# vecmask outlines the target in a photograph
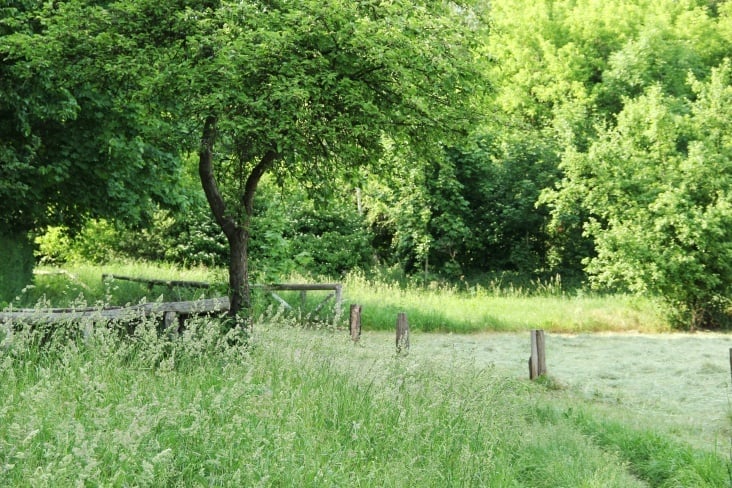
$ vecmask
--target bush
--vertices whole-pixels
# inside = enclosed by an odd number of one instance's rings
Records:
[[[38,246],[37,255],[39,262],[46,264],[60,264],[68,262],[87,262],[101,264],[117,259],[126,259],[167,262],[188,266],[204,265],[211,266],[221,266],[227,263],[228,248],[225,238],[209,213],[207,208],[197,204],[184,212],[175,213],[160,209],[155,212],[148,226],[136,229],[104,220],[89,220],[78,234],[72,235],[65,227],[49,227],[44,234],[35,239]]]
[[[368,267],[372,261],[371,235],[365,228],[363,217],[341,197],[336,197],[316,208],[315,202],[302,189],[290,189],[285,193],[268,180],[262,184],[255,201],[255,211],[251,224],[251,236],[249,244],[250,268],[253,280],[274,281],[295,273],[304,275],[337,276],[352,269]],[[185,209],[180,211],[157,210],[148,226],[136,229],[102,220],[89,220],[78,234],[72,236],[66,228],[51,227],[37,239],[39,261],[50,264],[69,262],[105,263],[115,259],[126,259],[165,262],[186,266],[228,266],[229,248],[225,236],[215,221],[206,201],[202,198],[192,198]]]
[[[120,251],[119,244],[122,234],[111,222],[103,219],[93,219],[86,222],[83,228],[76,234],[72,234],[67,227],[48,227],[44,233],[35,238],[35,242],[37,246],[36,257],[41,264],[59,264],[69,262],[86,262],[100,264],[108,262],[124,255]]]
[[[307,255],[311,259],[307,267],[312,274],[324,276],[340,276],[352,269],[368,267],[372,264],[373,254],[370,241],[370,236],[366,229],[362,218],[354,210],[335,206],[330,208],[317,209],[305,209],[295,217],[295,228],[293,233],[288,236],[292,242],[291,247],[292,252],[297,256]]]
[[[570,202],[578,202],[588,217],[583,229],[593,241],[596,254],[584,262],[594,285],[609,290],[629,290],[635,293],[659,295],[669,306],[672,320],[682,328],[729,328],[732,324],[732,220],[732,147],[729,136],[732,123],[732,64],[725,62],[704,82],[689,77],[695,98],[670,97],[657,86],[649,88],[640,96],[628,100],[617,118],[617,125],[603,128],[586,152],[573,147],[565,152],[562,167],[567,176],[557,194],[556,209]]]

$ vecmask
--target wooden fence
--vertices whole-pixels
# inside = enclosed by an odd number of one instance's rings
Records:
[[[184,318],[188,316],[227,312],[229,308],[229,297],[221,297],[189,301],[157,302],[120,307],[57,308],[43,309],[19,309],[0,312],[0,322],[15,321],[50,322],[50,323],[85,319],[100,320],[118,320],[133,319],[142,315],[158,314],[165,317],[165,322],[169,323],[177,316]],[[253,288],[260,288],[271,294],[273,298],[285,308],[291,310],[295,308],[275,292],[280,291],[300,291],[301,306],[305,305],[307,291],[332,291],[316,307],[313,313],[318,313],[330,300],[334,299],[334,315],[336,320],[340,317],[342,304],[342,283],[327,283],[325,284],[278,284],[252,285]],[[110,274],[102,274],[102,280],[120,280],[144,283],[150,289],[154,286],[204,288],[211,288],[209,283],[197,281],[151,279]]]
[[[285,308],[289,310],[294,310],[293,305],[289,303],[276,293],[278,291],[300,291],[300,307],[304,309],[308,291],[331,291],[316,307],[312,313],[318,313],[331,299],[335,299],[333,307],[335,322],[340,318],[342,311],[342,284],[338,283],[326,283],[324,284],[282,284],[252,285],[253,288],[261,288],[267,292],[279,303]]]
[[[164,316],[167,322],[177,315],[183,316],[200,315],[215,313],[223,313],[229,310],[229,297],[216,298],[178,302],[157,302],[140,304],[123,307],[85,308],[20,309],[0,312],[0,322],[15,321],[44,322],[49,323],[81,320],[85,319],[94,320],[129,320],[144,316],[156,314]]]
[[[164,280],[132,277],[110,274],[102,274],[102,280],[105,281],[109,279],[145,283],[148,285],[148,289],[152,289],[152,287],[157,285],[162,286],[166,286],[170,288],[175,287],[209,288],[211,285],[206,282],[193,281],[175,280]]]
[[[335,299],[333,308],[335,320],[340,318],[342,307],[342,283],[327,283],[323,284],[252,284],[251,288],[262,289],[267,292],[279,303],[287,310],[294,310],[296,307],[284,299],[275,292],[282,291],[300,291],[300,307],[304,308],[306,301],[308,291],[332,291],[316,307],[313,313],[318,313],[331,299]],[[111,279],[145,283],[150,290],[154,286],[204,288],[211,288],[210,284],[206,282],[194,281],[152,279],[109,274],[103,274],[101,279],[106,280]]]

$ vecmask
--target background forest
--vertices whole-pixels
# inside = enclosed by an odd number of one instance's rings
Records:
[[[438,88],[468,101],[458,105],[471,129],[436,141],[438,150],[423,151],[383,135],[377,160],[355,166],[297,163],[262,177],[250,219],[250,281],[277,281],[294,274],[336,278],[354,269],[410,281],[561,280],[564,286],[659,296],[670,308],[673,320],[682,327],[730,327],[732,318],[732,2],[707,0],[598,1],[588,0],[497,0],[445,4],[446,9],[463,17],[459,29],[471,62],[472,91],[463,92],[445,70],[423,75]],[[197,30],[183,40],[190,47],[210,29],[190,14],[224,8],[215,2],[117,2],[112,15],[103,2],[61,2],[7,1],[0,6],[0,302],[9,302],[30,280],[34,262],[101,261],[120,259],[167,261],[182,265],[226,266],[229,246],[212,214],[198,178],[195,148],[199,137],[185,122],[190,86],[197,86],[195,55],[184,79],[174,52],[158,46],[183,46],[180,35],[196,22]],[[236,181],[239,147],[231,141],[226,145],[228,181]],[[291,80],[282,81],[281,103],[299,99],[303,89]],[[246,96],[246,85],[229,85],[221,78],[228,108],[235,98]],[[137,39],[131,26],[143,18],[149,26],[145,39]],[[414,32],[437,25],[417,24],[399,28],[407,39]],[[376,12],[404,2],[367,2]],[[268,113],[279,124],[293,123],[288,113]],[[350,2],[329,2],[327,8],[345,11]],[[199,89],[201,104],[219,102]],[[315,12],[315,2],[303,2],[303,11]],[[343,161],[357,156],[342,152]]]

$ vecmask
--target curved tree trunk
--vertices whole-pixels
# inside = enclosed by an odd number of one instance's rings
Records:
[[[239,314],[242,308],[248,309],[250,301],[248,281],[248,268],[247,264],[248,256],[248,232],[237,223],[226,211],[226,205],[217,185],[213,167],[213,148],[215,143],[217,131],[216,126],[217,118],[211,114],[204,122],[201,144],[199,151],[199,174],[204,192],[215,219],[225,235],[229,244],[230,253],[229,270],[229,292],[230,304],[229,315],[233,317]]]
[[[239,202],[243,209],[244,218],[244,222],[239,222],[227,212],[226,204],[219,190],[214,172],[213,149],[217,132],[217,118],[211,114],[204,122],[201,144],[199,151],[199,174],[206,197],[215,219],[227,238],[230,250],[229,273],[229,290],[230,306],[229,315],[233,317],[239,314],[243,308],[249,314],[251,303],[250,287],[248,279],[248,251],[249,227],[253,211],[253,200],[258,184],[262,177],[272,166],[280,155],[274,151],[268,151],[251,170],[247,176],[244,190]]]

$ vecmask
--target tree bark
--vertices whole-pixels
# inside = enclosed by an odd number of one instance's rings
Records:
[[[230,302],[229,315],[233,317],[239,314],[243,306],[248,309],[249,301],[247,255],[248,234],[227,212],[226,204],[219,190],[216,180],[213,167],[213,150],[217,133],[217,118],[211,115],[206,118],[204,123],[201,144],[199,151],[199,175],[204,192],[215,219],[227,238],[230,252],[229,267],[229,294]]]
[[[249,312],[251,308],[251,296],[248,275],[248,230],[239,227],[232,237],[227,236],[229,243],[230,251],[229,274],[229,293],[230,303],[229,316],[235,316],[243,309]]]
[[[222,229],[227,238],[231,240],[238,226],[236,222],[231,216],[227,215],[226,205],[218,187],[215,177],[213,167],[213,148],[215,143],[217,132],[217,118],[213,115],[206,118],[204,124],[201,145],[199,152],[199,175],[204,192],[215,219],[218,224]]]

